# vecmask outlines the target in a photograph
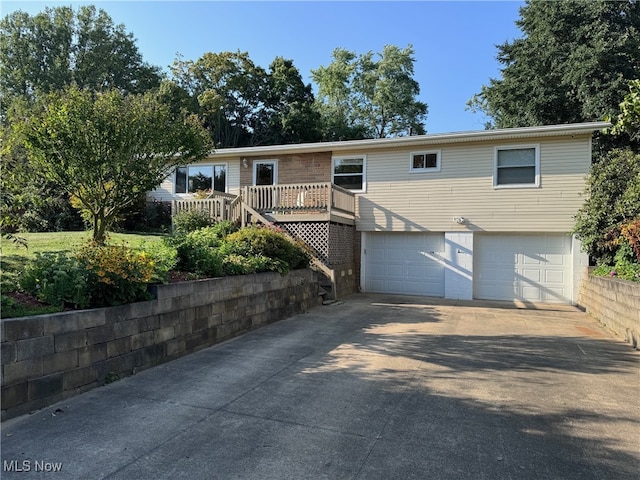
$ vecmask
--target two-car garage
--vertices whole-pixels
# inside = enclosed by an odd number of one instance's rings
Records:
[[[363,238],[362,285],[364,291],[372,292],[459,298],[448,294],[451,290],[447,284],[453,278],[457,282],[470,282],[468,291],[477,299],[551,303],[572,303],[572,238],[565,234],[499,234],[473,233],[472,250],[449,245],[450,240],[445,233],[421,232],[366,232]],[[472,268],[461,264],[464,254],[472,255]],[[456,274],[447,275],[447,270]]]

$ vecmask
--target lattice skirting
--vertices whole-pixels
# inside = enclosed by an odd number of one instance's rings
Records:
[[[288,232],[292,236],[305,242],[308,246],[312,248],[319,259],[324,263],[330,266],[344,264],[353,262],[353,255],[355,228],[354,226],[340,224],[332,222],[297,222],[293,223],[279,223],[277,226]]]

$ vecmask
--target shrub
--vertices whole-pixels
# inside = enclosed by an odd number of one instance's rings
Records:
[[[241,275],[269,271],[278,271],[282,268],[281,261],[271,259],[262,255],[248,256],[244,256],[233,254],[223,257],[223,270],[225,275]]]
[[[186,234],[193,231],[210,226],[211,226],[213,222],[210,218],[207,212],[200,210],[192,210],[188,211],[184,211],[179,213],[173,217],[173,232],[177,234]]]
[[[233,222],[223,221],[210,226],[198,229],[185,234],[178,232],[165,240],[166,244],[177,249],[177,263],[176,268],[181,271],[190,272],[203,276],[223,276],[223,260],[217,249],[229,233],[237,231],[238,227]]]
[[[124,210],[116,221],[113,226],[114,231],[143,232],[168,232],[171,227],[171,203],[156,200],[148,201],[145,194],[142,194],[138,201]]]
[[[640,282],[640,264],[636,262],[634,251],[629,243],[623,242],[619,245],[619,249],[614,258],[615,262],[614,266],[606,265],[601,265],[594,269],[593,274],[600,276],[610,276],[632,281]]]
[[[178,261],[178,254],[176,248],[169,245],[164,242],[154,242],[152,243],[143,243],[138,249],[138,251],[146,253],[153,261],[153,273],[151,279],[151,283],[167,283],[169,272],[176,268]]]
[[[37,253],[35,259],[27,265],[19,280],[20,287],[38,298],[41,302],[58,306],[69,305],[79,308],[85,308],[91,305],[91,285],[88,271],[80,260],[72,256],[57,252],[49,252],[45,253]]]
[[[273,260],[267,269],[285,274],[291,269],[304,268],[309,265],[309,256],[301,246],[293,243],[282,233],[263,227],[247,227],[227,236],[220,247],[220,251],[224,256],[235,255],[246,258],[263,256]]]
[[[84,265],[89,274],[90,283],[92,288],[91,295],[91,306],[101,306],[118,305],[148,299],[147,285],[154,276],[154,267],[155,263],[152,256],[143,251],[135,250],[125,246],[107,245],[103,246],[91,243],[81,249],[76,256]]]

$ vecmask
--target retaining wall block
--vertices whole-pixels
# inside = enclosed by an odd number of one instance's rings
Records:
[[[77,330],[77,331],[61,333],[54,335],[55,352],[62,352],[85,347],[88,343],[86,330]]]
[[[54,336],[41,336],[43,337],[38,337],[21,340],[16,341],[17,357],[17,361],[21,361],[27,359],[46,356],[54,353]]]
[[[41,317],[23,317],[25,318],[13,319],[8,319],[3,321],[3,330],[4,336],[3,341],[14,341],[36,337],[40,337],[44,335],[44,319]]]
[[[16,342],[2,342],[0,345],[0,361],[3,366],[11,362],[17,361],[16,350]]]
[[[43,374],[46,375],[51,373],[60,372],[77,368],[79,363],[78,354],[78,350],[70,350],[55,353],[49,356],[43,357]]]
[[[78,365],[81,367],[89,366],[104,360],[107,358],[107,343],[100,343],[102,344],[91,345],[78,349]]]
[[[51,396],[57,394],[61,394],[63,391],[63,373],[56,373],[28,381],[28,392],[29,400],[33,400]]]

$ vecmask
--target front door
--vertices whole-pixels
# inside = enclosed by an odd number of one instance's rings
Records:
[[[261,161],[254,161],[253,166],[253,184],[257,186],[264,185],[273,185],[277,184],[277,161],[273,160]]]

